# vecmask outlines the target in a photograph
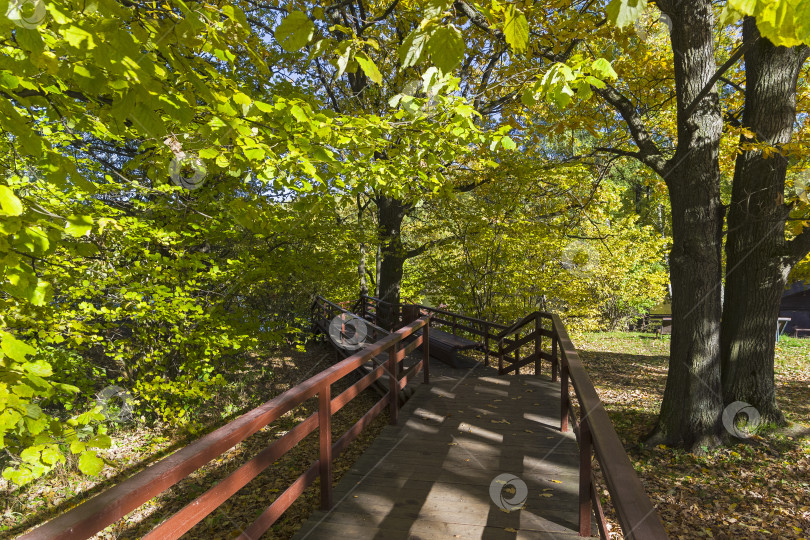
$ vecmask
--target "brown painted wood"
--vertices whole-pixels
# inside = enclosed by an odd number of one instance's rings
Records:
[[[354,439],[384,410],[388,403],[388,398],[386,394],[386,397],[382,398],[364,414],[364,416],[359,420],[336,441],[332,449],[332,455],[333,459],[337,458]]]
[[[579,471],[579,535],[587,537],[591,535],[591,481],[592,476],[591,465],[592,456],[591,437],[587,419],[583,418],[579,427],[579,450],[580,454]]]
[[[519,349],[519,347],[532,342],[535,341],[537,336],[536,332],[531,332],[525,336],[516,340],[508,347],[504,348],[504,353],[507,354],[511,353]]]
[[[304,473],[271,504],[238,538],[240,540],[255,540],[261,537],[278,519],[303,493],[314,481],[318,476],[320,464],[317,460],[308,470]]]
[[[398,412],[399,406],[397,396],[398,396],[399,388],[397,377],[397,368],[398,364],[397,359],[397,354],[395,349],[390,349],[389,352],[388,369],[389,391],[389,403],[390,425],[396,425],[398,421]]]
[[[213,459],[315,395],[320,390],[349,374],[372,358],[393,347],[425,326],[427,319],[420,319],[383,338],[374,344],[317,374],[302,383],[218,429],[202,437],[193,443],[64,514],[19,538],[26,540],[53,539],[79,539],[91,536],[178,482]],[[323,310],[331,306],[341,307],[326,302]]]
[[[560,386],[533,376],[503,378],[466,376],[467,372],[440,366],[441,376],[428,385],[421,386],[400,412],[399,425],[387,427],[335,488],[336,505],[329,513],[315,513],[294,538],[301,539],[345,537],[445,539],[458,535],[463,538],[523,538],[574,539],[578,530],[578,450],[573,433],[561,434],[555,426]],[[525,509],[505,513],[490,499],[489,490],[494,478],[501,473],[511,473],[527,483],[529,493]],[[481,413],[487,404],[497,405],[492,417]]]
[[[430,335],[432,331],[430,327],[430,316],[429,314],[427,323],[423,329],[423,358],[422,362],[424,366],[424,383],[429,385],[430,381]]]
[[[318,393],[319,405],[318,415],[319,421],[319,447],[320,451],[319,462],[319,470],[321,493],[321,510],[328,510],[332,505],[332,445],[331,420],[333,412],[331,409],[331,385],[325,383]]]
[[[178,538],[190,529],[267,468],[309,434],[313,432],[318,425],[318,414],[314,413],[283,436],[216,485],[194,500],[181,510],[164,521],[143,538],[151,540],[157,540],[165,538]]]
[[[629,540],[665,539],[667,535],[660,518],[646,493],[600,400],[559,317],[553,314],[554,329],[559,339],[565,377],[569,375],[582,411],[589,427],[594,449],[625,537]]]
[[[477,342],[433,328],[430,339],[436,344],[439,343],[457,350],[466,350],[473,349],[481,345],[479,342]]]

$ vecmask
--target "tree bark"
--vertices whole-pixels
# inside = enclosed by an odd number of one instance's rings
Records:
[[[406,204],[400,200],[385,196],[379,196],[376,200],[379,226],[380,262],[378,285],[378,298],[386,303],[381,305],[378,309],[378,317],[381,325],[385,328],[391,328],[396,324],[398,319],[395,307],[400,303],[401,284],[404,272],[404,264],[407,257],[402,241],[401,234],[402,224],[407,212]]]
[[[647,439],[652,444],[662,443],[697,450],[705,446],[714,446],[720,442],[722,408],[720,369],[721,265],[723,210],[720,198],[719,152],[722,127],[721,109],[716,89],[704,92],[716,70],[713,38],[714,20],[710,1],[702,0],[694,2],[658,2],[660,8],[673,22],[672,37],[677,105],[678,143],[675,155],[666,164],[663,175],[669,190],[672,213],[673,245],[670,256],[670,268],[673,291],[672,307],[673,325],[668,375],[658,423]]]
[[[775,335],[780,302],[794,258],[784,235],[789,208],[784,202],[785,179],[788,163],[787,157],[778,151],[767,155],[757,148],[737,154],[728,223],[726,280],[721,339],[723,393],[725,402],[744,401],[757,409],[764,421],[783,425],[786,419],[777,404],[774,382]],[[743,41],[758,40],[745,54],[746,90],[742,125],[757,135],[754,140],[741,138],[740,143],[763,143],[779,148],[791,139],[796,118],[796,94],[798,77],[808,52],[808,47],[778,47],[760,36],[754,19],[749,17],[743,23]]]

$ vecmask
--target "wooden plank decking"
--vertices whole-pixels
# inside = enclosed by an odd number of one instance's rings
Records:
[[[315,512],[294,538],[301,540],[344,538],[405,539],[461,538],[476,539],[573,539],[577,537],[578,509],[578,447],[572,432],[559,432],[559,383],[532,376],[496,376],[487,368],[456,370],[431,361],[432,385],[421,385],[400,413],[399,426],[388,426],[338,484],[334,493],[335,506],[328,512]],[[497,497],[514,498],[516,493],[494,479],[507,473],[524,481],[529,491],[522,509],[502,511],[489,494],[494,481]]]

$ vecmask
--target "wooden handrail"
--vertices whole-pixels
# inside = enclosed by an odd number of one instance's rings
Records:
[[[335,310],[345,314],[351,315],[357,317],[357,314],[342,307],[336,303],[332,302],[320,295],[316,295],[312,305],[313,310],[317,307],[330,306]],[[390,332],[362,318],[361,319],[366,326],[370,327],[380,333],[384,336],[389,334]]]
[[[592,450],[597,457],[625,538],[639,540],[655,540],[669,538],[656,510],[644,489],[636,473],[600,399],[559,316],[553,313],[552,319],[555,349],[559,349],[562,362],[561,383],[561,431],[567,431],[569,406],[568,391],[569,379],[580,406],[580,450],[581,454],[580,487],[581,500],[591,500],[595,493],[591,486],[590,465]],[[585,520],[584,510],[581,505],[580,535],[590,535],[590,507]]]
[[[159,525],[149,536],[156,538],[178,538],[318,427],[320,435],[320,459],[314,463],[266,509],[246,531],[255,537],[261,536],[316,478],[321,477],[321,507],[328,508],[331,504],[332,478],[331,461],[388,405],[392,423],[396,422],[398,406],[398,390],[420,371],[424,371],[425,383],[429,382],[429,317],[423,317],[403,327],[364,349],[319,373],[151,466],[56,518],[22,536],[20,540],[84,539],[90,537],[123,517],[310,398],[318,394],[319,410],[301,423],[215,486]],[[331,416],[383,374],[384,369],[388,371],[392,389],[333,445],[331,439]],[[389,351],[389,362],[378,366],[370,373],[335,398],[331,398],[331,385],[355,370],[374,357]],[[401,342],[421,329],[421,333],[408,348],[423,345],[423,357],[400,379],[397,375],[397,366],[404,356],[398,349]]]
[[[428,306],[416,303],[411,304],[420,308],[420,309],[440,314],[454,316],[460,319],[467,320],[467,321],[487,325],[495,328],[502,329],[506,328],[506,325],[492,322],[465,315],[452,312],[438,308]],[[368,295],[361,295],[362,298],[389,305],[395,305],[390,302],[385,301]]]

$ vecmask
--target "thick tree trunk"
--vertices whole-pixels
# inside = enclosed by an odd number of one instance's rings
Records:
[[[764,421],[783,424],[785,419],[776,402],[774,379],[775,332],[780,302],[793,261],[785,237],[785,226],[789,211],[783,201],[788,158],[776,151],[767,156],[760,150],[750,150],[739,154],[736,161],[728,223],[726,283],[721,337],[723,394],[725,402],[743,401],[755,406]],[[760,36],[753,18],[746,18],[743,27],[744,42],[759,40],[745,55],[746,89],[743,125],[757,135],[754,141],[742,137],[741,144],[757,142],[779,147],[790,141],[796,116],[796,87],[801,67],[807,56],[807,47],[777,47]]]
[[[704,446],[713,446],[720,443],[722,402],[720,374],[721,257],[723,210],[720,198],[719,146],[722,128],[721,110],[715,88],[700,96],[716,70],[713,40],[713,18],[711,2],[704,0],[693,2],[659,2],[659,6],[673,21],[672,39],[677,100],[678,143],[675,155],[667,164],[665,178],[670,194],[673,225],[673,244],[670,260],[673,300],[672,304],[673,326],[668,376],[658,424],[647,440],[654,444],[663,443],[697,450]]]
[[[380,231],[380,263],[378,285],[379,298],[388,304],[381,305],[378,313],[381,326],[389,328],[396,324],[398,318],[394,308],[400,301],[401,286],[404,270],[404,264],[407,257],[401,238],[401,228],[407,209],[405,204],[401,201],[390,197],[380,196],[377,200],[377,208]]]

